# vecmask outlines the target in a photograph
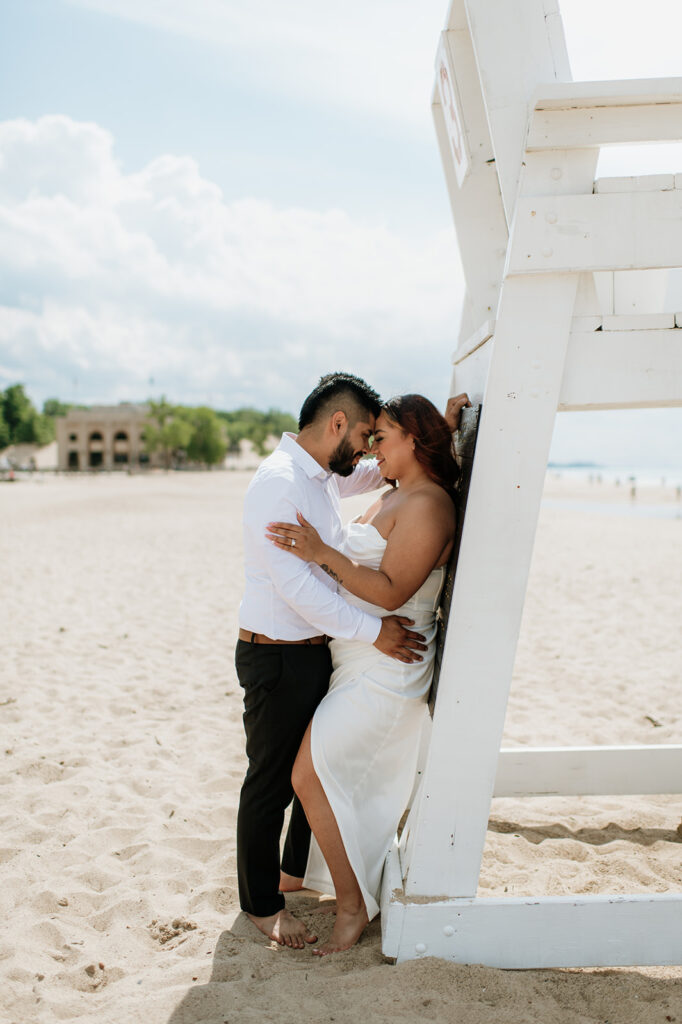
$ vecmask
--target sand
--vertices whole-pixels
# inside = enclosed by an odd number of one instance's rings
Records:
[[[0,1020],[5,1024],[68,1022],[101,1024],[249,1024],[253,1021],[417,1022],[653,1022],[682,1021],[682,968],[504,971],[427,959],[395,966],[382,957],[378,920],[353,950],[321,962],[310,954],[272,946],[238,911],[235,872],[235,815],[244,764],[240,693],[232,663],[241,583],[240,509],[249,474],[233,473],[46,478],[0,485],[0,573],[3,649],[0,673],[0,757],[3,761],[0,854]],[[624,490],[581,488],[551,478],[539,529],[506,727],[504,745],[678,743],[682,734],[680,694],[679,577],[682,519],[628,514]],[[480,894],[682,891],[680,797],[494,800],[482,871]],[[325,936],[332,924],[315,895],[303,893],[289,900]],[[675,494],[663,491],[636,499],[670,506]]]

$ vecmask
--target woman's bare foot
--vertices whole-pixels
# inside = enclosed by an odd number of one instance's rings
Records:
[[[324,956],[345,950],[349,948],[356,943],[369,921],[364,902],[359,909],[351,910],[337,909],[336,920],[329,940],[321,946],[313,949],[313,955]]]
[[[279,889],[282,893],[299,891],[303,889],[303,878],[294,876],[281,871],[280,874]]]
[[[257,917],[247,913],[249,918],[264,935],[280,944],[299,949],[304,948],[305,943],[311,943],[317,941],[317,936],[309,932],[304,923],[298,920],[285,908],[275,914],[265,917]]]

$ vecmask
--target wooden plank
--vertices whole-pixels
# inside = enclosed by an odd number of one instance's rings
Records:
[[[593,274],[593,278],[599,301],[600,310],[604,315],[611,314],[617,311],[621,313],[620,309],[616,310],[614,303],[614,280],[615,276],[612,271]]]
[[[606,331],[641,331],[671,329],[675,327],[675,315],[670,313],[652,314],[616,315],[604,315],[602,329]]]
[[[502,4],[497,0],[467,0],[466,9],[490,130],[502,196],[508,224],[512,222],[521,170],[528,119],[528,102],[539,84],[559,79],[570,80],[570,66],[560,21],[556,3],[544,4],[535,0],[523,0]]]
[[[421,811],[415,826],[414,847],[406,884],[409,894],[471,895],[475,893],[492,792],[528,572],[578,280],[578,274],[564,279],[550,275],[545,278],[515,277],[504,282],[495,337],[460,365],[464,367],[491,346],[491,358],[454,586],[430,748],[424,775]]]
[[[571,329],[572,333],[587,333],[592,332],[601,328],[603,321],[603,316],[574,316],[571,323]]]
[[[396,933],[401,937],[387,945],[399,962],[424,957],[436,957],[464,964],[477,964],[506,969],[618,966],[662,966],[682,964],[682,894],[648,894],[644,895],[587,895],[531,899],[459,899],[419,903],[406,901]]]
[[[455,70],[456,64],[456,54],[455,47],[451,45],[456,34],[452,32],[442,32],[436,59],[436,82],[444,124],[445,131],[450,147],[450,154],[458,187],[460,188],[471,168],[467,130],[458,88]]]
[[[668,78],[603,80],[574,82],[548,82],[540,86],[534,98],[534,108],[542,110],[579,108],[621,106],[637,107],[642,105],[661,104],[667,105],[678,103],[682,95],[682,77],[666,77]]]
[[[467,28],[447,33],[447,47],[451,56],[469,153],[469,172],[460,185],[458,179],[438,90],[434,88],[433,119],[448,191],[467,288],[459,337],[460,342],[471,335],[483,323],[496,315],[508,239],[507,227],[494,160],[494,154],[482,96],[481,87],[469,33]],[[463,0],[452,6],[460,9],[466,27]]]
[[[601,298],[596,286],[597,282],[594,274],[586,273],[580,275],[573,315],[573,321],[578,317],[601,318],[605,312],[610,313],[610,310],[604,310]]]
[[[671,407],[682,405],[682,332],[678,328],[670,330],[638,331],[597,331],[570,334],[557,408],[562,411],[596,410],[601,409]]]
[[[682,101],[678,93],[674,101],[640,106],[609,106],[597,107],[589,106],[573,109],[537,109],[532,113],[526,146],[527,150],[599,148],[603,146],[660,142],[678,142],[682,140]]]
[[[657,174],[653,175],[615,177],[603,177],[595,180],[593,191],[597,193],[611,193],[645,191],[656,191],[671,190],[675,188],[675,176],[671,174]]]
[[[451,387],[451,394],[467,393],[473,405],[479,405],[482,401],[486,383],[493,346],[493,339],[490,338],[466,357],[454,363]]]
[[[510,274],[590,271],[682,267],[682,191],[524,197],[517,203],[517,218],[508,265]]]
[[[652,270],[622,271],[611,272],[613,315],[648,315],[662,310],[666,301],[670,273],[669,269],[654,269]],[[597,278],[604,275],[594,275]]]
[[[396,894],[402,893],[402,874],[400,864],[400,858],[397,841],[394,841],[386,860],[382,877],[380,902],[381,910],[382,950],[386,957],[397,958],[399,953],[402,936],[402,926],[404,919],[404,905],[395,899]]]
[[[463,342],[459,346],[452,356],[453,363],[459,363],[461,362],[489,340],[494,334],[495,320],[487,320]]]
[[[480,405],[470,408],[464,408],[460,415],[460,429],[454,433],[455,458],[460,469],[460,477],[456,505],[457,517],[453,548],[447,567],[446,576],[441,593],[438,615],[438,624],[433,678],[429,698],[429,706],[432,716],[438,689],[454,582],[457,566],[472,470],[481,408]]]
[[[495,797],[543,796],[558,795],[674,794],[682,793],[682,746],[668,745],[635,747],[522,748],[501,750],[494,790]]]

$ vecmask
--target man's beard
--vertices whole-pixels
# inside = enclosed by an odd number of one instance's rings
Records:
[[[329,462],[329,467],[330,471],[344,477],[351,475],[355,467],[354,461],[357,455],[362,453],[355,452],[351,443],[346,434],[341,440],[330,457]]]

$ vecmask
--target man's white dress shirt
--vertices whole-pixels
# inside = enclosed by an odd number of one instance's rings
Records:
[[[239,616],[239,625],[246,630],[264,634],[272,639],[299,640],[320,634],[374,643],[380,631],[381,620],[347,603],[336,591],[336,583],[319,567],[277,547],[266,538],[267,523],[278,521],[297,524],[296,512],[300,512],[316,529],[325,543],[338,548],[341,542],[342,529],[340,498],[376,489],[386,483],[374,462],[361,460],[349,477],[340,477],[326,470],[298,444],[294,434],[284,433],[278,447],[259,467],[248,489],[244,506],[244,546],[246,585]]]

